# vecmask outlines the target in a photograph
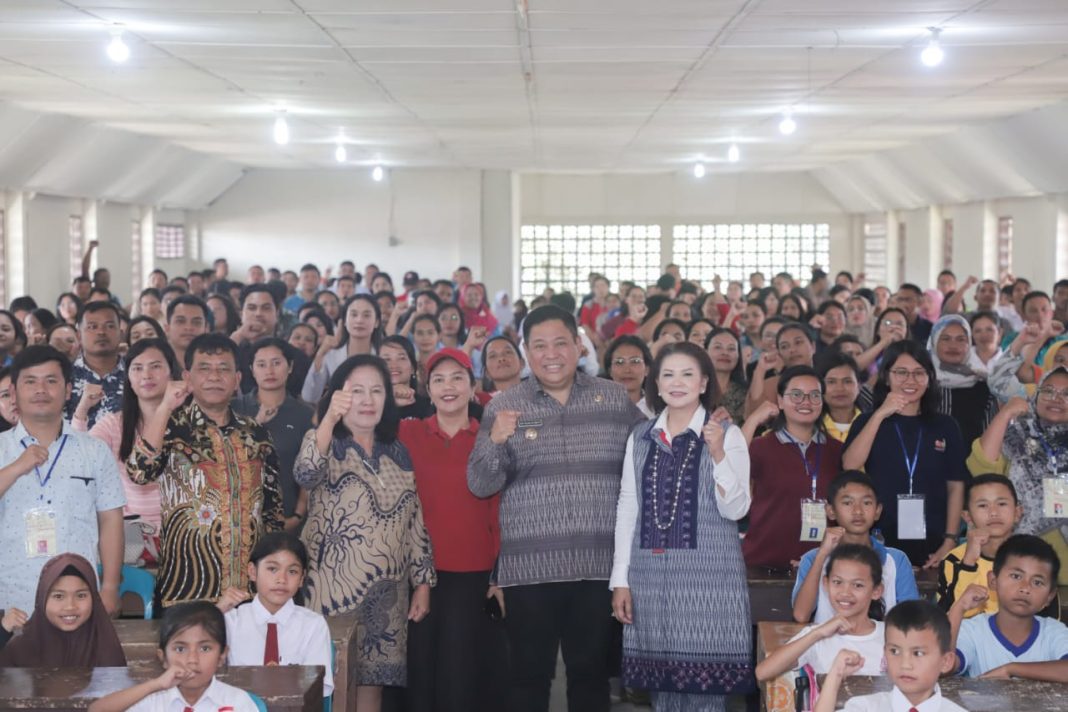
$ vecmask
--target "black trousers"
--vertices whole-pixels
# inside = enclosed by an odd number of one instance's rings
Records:
[[[452,573],[439,571],[437,585],[431,589],[430,613],[420,623],[408,623],[408,684],[404,693],[405,707],[410,712],[498,712],[504,709],[504,700],[507,690],[507,649],[503,622],[490,620],[484,609],[490,572],[474,572]]]
[[[605,580],[550,583],[504,588],[506,611],[505,622],[509,640],[511,669],[511,687],[508,697],[508,712],[547,712],[558,652],[561,648],[566,670],[568,709],[572,712],[608,712],[610,704],[608,683],[614,620],[611,616],[611,593]]]

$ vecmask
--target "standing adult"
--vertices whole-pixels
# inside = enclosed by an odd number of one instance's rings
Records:
[[[736,522],[749,511],[749,460],[745,439],[723,410],[713,414],[719,390],[711,359],[701,347],[687,343],[665,346],[649,373],[647,390],[657,418],[637,426],[627,442],[615,528],[615,552],[611,581],[614,616],[624,624],[623,684],[652,691],[655,710],[726,710],[726,694],[749,692],[752,686],[750,613],[745,569]]]
[[[568,706],[574,712],[605,712],[609,709],[608,664],[613,628],[607,582],[611,572],[614,529],[614,514],[627,439],[632,425],[644,419],[621,386],[577,372],[581,346],[574,316],[553,305],[532,310],[522,325],[532,377],[496,397],[488,405],[467,471],[468,485],[476,496],[485,497],[500,493],[501,552],[498,561],[498,584],[504,588],[508,611],[506,625],[512,653],[511,688],[506,709],[518,711],[547,711],[552,678],[561,644],[567,672]]]
[[[72,389],[65,409],[68,420],[73,416],[84,396],[88,426],[92,428],[98,417],[121,410],[124,376],[124,370],[120,355],[119,346],[121,342],[119,310],[113,303],[105,301],[86,304],[81,312],[78,323],[83,353],[74,361],[72,369]]]
[[[310,609],[328,616],[356,611],[358,648],[356,708],[362,712],[376,712],[381,708],[382,686],[404,686],[407,680],[406,661],[407,621],[420,622],[430,610],[430,588],[436,581],[433,557],[416,490],[409,453],[397,437],[398,419],[387,368],[380,358],[365,353],[346,360],[334,370],[318,408],[319,426],[306,434],[293,470],[296,481],[309,491],[309,514],[301,538],[307,547],[311,563],[305,583],[305,600]]]
[[[186,294],[182,294],[171,301],[166,308],[167,321],[166,326],[167,339],[179,363],[184,365],[186,352],[193,340],[199,336],[208,333],[210,320],[210,309],[205,302],[198,297]]]
[[[237,348],[229,338],[212,332],[195,338],[186,352],[184,382],[170,384],[153,418],[147,422],[126,464],[130,479],[137,484],[159,483],[163,523],[157,589],[163,607],[194,600],[216,600],[229,587],[247,590],[249,584],[247,564],[253,547],[263,534],[283,528],[282,501],[278,486],[278,458],[267,431],[255,421],[234,414],[229,404],[241,378],[237,365]],[[183,406],[190,393],[193,399]]]
[[[375,353],[380,339],[382,318],[378,303],[372,295],[356,294],[346,302],[342,310],[343,320],[336,334],[323,338],[318,351],[306,375],[301,394],[302,399],[310,403],[318,402],[332,374],[345,360],[355,355]]]
[[[71,391],[71,363],[53,347],[41,345],[27,348],[16,357],[10,369],[20,421],[11,429],[0,434],[0,557],[0,599],[8,606],[31,612],[35,604],[35,592],[42,568],[50,558],[61,553],[75,553],[102,567],[101,595],[110,614],[119,611],[119,587],[124,545],[122,508],[125,503],[117,467],[105,444],[85,434],[74,431],[64,419],[64,404]]]

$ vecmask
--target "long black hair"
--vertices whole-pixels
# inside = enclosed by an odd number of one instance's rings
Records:
[[[169,377],[172,381],[180,378],[181,371],[175,353],[167,341],[157,338],[139,340],[130,347],[124,359],[124,371],[123,398],[121,410],[122,420],[122,429],[119,450],[119,459],[125,461],[132,451],[141,417],[141,410],[138,398],[134,392],[129,375],[130,367],[134,360],[150,349],[155,349],[161,352],[168,365],[170,372]]]
[[[390,345],[400,348],[405,354],[409,362],[412,373],[408,384],[413,390],[417,388],[418,380],[418,363],[414,347],[411,341],[406,337],[398,335],[392,335],[383,339],[379,347],[379,353],[383,347]]]
[[[937,414],[940,400],[937,378],[930,354],[924,347],[908,338],[888,345],[884,352],[873,391],[873,410],[880,408],[890,391],[890,372],[901,356],[911,356],[927,373],[926,389],[920,401],[920,417],[927,417]]]
[[[375,368],[381,377],[385,387],[385,401],[382,416],[374,432],[374,436],[377,441],[387,444],[393,443],[396,439],[399,426],[399,415],[393,394],[393,390],[387,365],[380,357],[368,354],[360,354],[348,358],[333,372],[317,408],[317,418],[320,423],[329,409],[331,398],[335,392],[342,389],[351,373],[358,368],[365,367]],[[351,437],[351,432],[340,419],[333,429],[333,438],[340,439]]]
[[[358,301],[366,301],[373,308],[376,324],[372,331],[371,338],[371,345],[373,349],[377,350],[381,342],[383,328],[381,310],[375,298],[370,295],[359,293],[348,298],[341,309],[338,329],[339,339],[338,343],[339,347],[348,347],[349,335],[346,324],[348,311],[351,305]],[[318,307],[319,311],[323,311],[321,307]]]
[[[736,345],[738,357],[737,361],[729,376],[729,381],[742,386],[747,386],[745,374],[745,364],[743,358],[742,347],[739,336],[731,329],[722,327],[716,327],[706,338],[704,346],[707,352],[713,338],[720,335],[728,335],[733,339]]]
[[[461,348],[466,340],[467,336],[466,322],[462,308],[456,302],[443,303],[437,314],[439,325],[442,323],[442,314],[447,310],[451,310],[455,311],[459,318],[459,328],[457,332],[457,348]]]

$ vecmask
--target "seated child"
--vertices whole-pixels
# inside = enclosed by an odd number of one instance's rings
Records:
[[[92,565],[84,558],[75,554],[61,554],[46,562],[41,572],[36,593],[34,612],[26,623],[21,635],[14,639],[0,651],[0,667],[126,667],[126,661],[119,638],[97,590],[97,575]]]
[[[881,515],[882,509],[870,477],[861,471],[849,470],[838,475],[828,487],[827,518],[836,522],[837,526],[827,528],[821,546],[805,553],[800,562],[792,597],[794,620],[803,623],[808,622],[823,623],[835,615],[825,589],[819,585],[826,572],[826,560],[838,544],[854,544],[872,548],[878,556],[882,564],[883,602],[885,610],[891,608],[901,601],[919,599],[919,594],[913,570],[906,554],[898,549],[886,547],[871,535],[871,528]]]
[[[309,560],[304,544],[293,534],[286,532],[273,532],[261,538],[251,553],[248,568],[249,578],[258,591],[250,604],[236,607],[250,597],[247,592],[232,588],[227,590],[217,605],[225,614],[228,638],[231,642],[228,661],[231,665],[321,665],[325,667],[324,698],[333,693],[332,644],[328,626],[322,615],[295,604],[292,599],[302,585]],[[272,627],[274,638],[270,640]]]
[[[842,544],[834,549],[828,557],[827,570],[823,583],[836,616],[824,623],[806,627],[786,644],[771,654],[757,665],[756,676],[759,681],[771,680],[790,670],[810,664],[817,674],[824,674],[829,670],[837,652],[844,647],[860,651],[866,660],[859,670],[859,674],[882,675],[883,624],[871,618],[871,609],[875,608],[877,614],[881,614],[882,576],[880,559],[870,547],[854,544]]]
[[[1068,626],[1055,619],[1036,615],[1052,602],[1057,593],[1056,584],[1060,562],[1052,546],[1039,537],[1028,535],[1013,535],[1003,542],[997,551],[988,580],[989,590],[996,593],[999,604],[997,613],[983,613],[964,620],[965,611],[981,606],[989,597],[988,590],[976,584],[970,585],[950,609],[949,614],[958,661],[957,672],[972,677],[1007,679],[1013,677],[1068,683]]]
[[[951,671],[955,662],[951,641],[950,624],[945,613],[934,604],[923,600],[911,600],[897,605],[886,615],[884,651],[888,676],[894,685],[892,691],[851,698],[845,703],[844,712],[911,712],[921,707],[926,712],[967,712],[964,708],[942,697],[938,682],[939,677]],[[864,664],[864,657],[854,650],[842,649],[837,655],[824,681],[814,712],[834,712],[843,677],[859,673]]]
[[[17,631],[20,631],[25,625],[28,619],[28,615],[23,611],[17,608],[10,608],[1,612],[3,617],[0,620],[0,650],[7,644]]]
[[[215,674],[224,663],[227,650],[226,624],[222,612],[209,602],[187,602],[167,608],[160,626],[160,647],[157,653],[165,669],[159,677],[98,699],[89,706],[90,712],[170,712],[174,710],[216,710],[229,708],[233,712],[258,712],[258,707],[248,693],[215,679]]]
[[[1022,507],[1018,502],[1015,487],[1007,477],[995,474],[983,474],[974,477],[968,482],[963,517],[968,526],[967,541],[947,554],[940,572],[937,596],[938,605],[948,611],[960,595],[972,584],[986,585],[998,547],[1012,534],[1022,515]],[[987,600],[978,607],[965,613],[965,617],[996,612],[998,607],[996,592],[990,591]]]

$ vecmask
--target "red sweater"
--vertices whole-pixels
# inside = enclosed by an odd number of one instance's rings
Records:
[[[801,500],[811,497],[811,479],[807,474],[797,446],[791,443],[781,443],[773,431],[753,440],[750,449],[752,501],[749,513],[749,525],[742,545],[745,561],[748,566],[763,566],[788,569],[791,560],[799,560],[805,552],[819,545],[819,542],[800,542],[801,526]],[[817,481],[817,498],[826,499],[828,485],[840,471],[842,444],[831,438],[826,438],[822,445],[810,444],[806,451],[810,469],[817,465],[817,447],[821,448]]]
[[[424,519],[431,541],[435,566],[439,571],[454,572],[491,571],[494,567],[500,544],[498,517],[499,495],[482,500],[471,493],[467,484],[467,463],[480,426],[473,418],[467,427],[449,439],[439,428],[437,417],[433,415],[423,420],[404,420],[400,422],[399,438],[409,452],[413,466],[417,492],[422,506]]]

